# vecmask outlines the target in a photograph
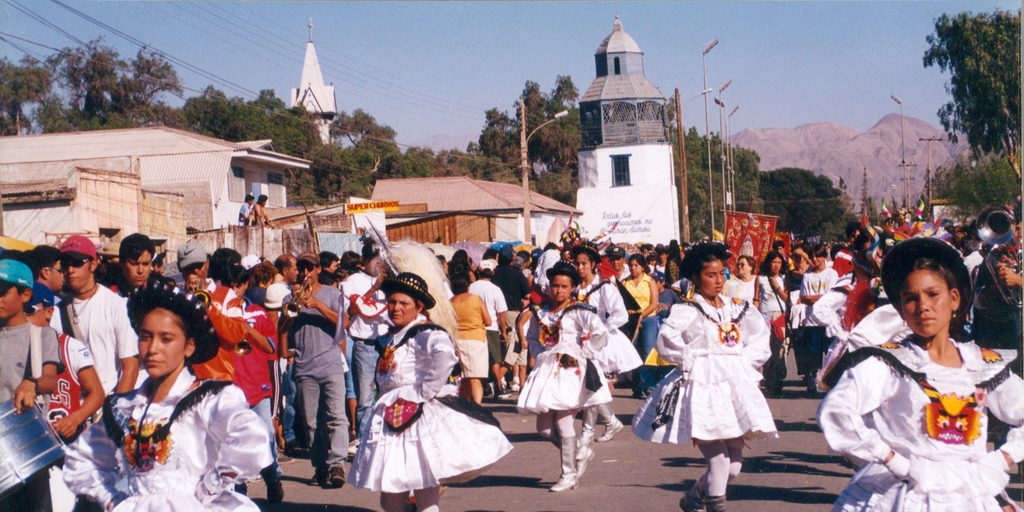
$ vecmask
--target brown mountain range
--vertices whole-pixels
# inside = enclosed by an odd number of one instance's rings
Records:
[[[828,176],[838,187],[841,177],[846,185],[846,193],[858,205],[862,192],[863,174],[866,167],[868,180],[868,194],[880,205],[883,198],[890,201],[893,197],[902,203],[904,195],[903,179],[904,172],[901,166],[901,130],[899,114],[889,114],[865,132],[827,122],[809,124],[790,129],[782,128],[746,129],[733,136],[735,145],[756,151],[760,156],[760,169],[767,171],[788,167],[808,169],[820,176]],[[904,123],[907,163],[917,166],[909,167],[911,203],[915,203],[924,190],[926,169],[928,162],[928,143],[918,140],[924,138],[941,138],[941,142],[932,142],[931,155],[932,169],[940,167],[967,146],[951,143],[944,132],[919,119],[905,116]]]

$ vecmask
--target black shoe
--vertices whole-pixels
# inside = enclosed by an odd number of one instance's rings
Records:
[[[269,503],[274,504],[282,502],[284,498],[284,492],[282,484],[280,480],[275,480],[273,481],[266,482],[267,492],[266,496]]]
[[[324,468],[317,468],[313,477],[308,484],[310,486],[315,486],[326,487],[328,482],[328,476],[329,476],[327,468],[323,467]]]
[[[284,451],[285,455],[291,457],[295,457],[295,453],[298,448],[298,442],[295,440],[285,442]]]

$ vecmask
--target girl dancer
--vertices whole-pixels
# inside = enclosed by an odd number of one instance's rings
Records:
[[[525,336],[529,343],[531,354],[537,354],[535,366],[520,394],[517,408],[524,414],[537,414],[537,430],[542,436],[551,440],[561,451],[561,477],[550,490],[556,492],[575,488],[595,453],[588,446],[577,446],[574,418],[577,409],[609,403],[612,399],[605,378],[590,360],[606,346],[608,337],[605,323],[598,317],[596,307],[572,301],[572,291],[579,283],[579,274],[569,263],[559,262],[546,272],[550,282],[552,300],[542,308],[533,307],[527,312],[528,330]]]
[[[770,356],[768,327],[762,316],[748,302],[725,298],[721,295],[725,283],[724,266],[730,257],[727,247],[719,243],[702,243],[692,248],[683,261],[682,275],[694,283],[696,293],[693,300],[672,307],[659,335],[656,348],[662,358],[678,365],[642,404],[634,417],[632,429],[640,438],[658,443],[688,444],[692,439],[708,462],[708,471],[679,502],[684,511],[703,510],[720,512],[725,510],[725,493],[728,481],[740,474],[744,439],[776,435],[776,428],[765,399],[758,387],[761,376],[758,369]]]
[[[972,295],[969,276],[958,252],[943,242],[928,238],[916,238],[897,244],[883,260],[881,276],[885,292],[913,333],[899,341],[859,349],[847,355],[826,380],[834,387],[823,400],[816,416],[831,449],[865,462],[838,499],[832,511],[986,511],[1015,510],[1004,493],[1010,467],[1024,459],[1024,380],[1009,371],[1009,363],[1016,358],[1016,351],[981,349],[972,342],[958,342]],[[1012,426],[1005,444],[992,452],[986,452],[988,412]]]
[[[259,511],[249,499],[232,491],[234,485],[258,477],[262,469],[273,463],[267,426],[249,409],[244,393],[230,382],[195,379],[189,367],[212,359],[218,351],[218,338],[201,304],[189,296],[181,295],[162,284],[155,283],[137,292],[129,303],[129,316],[139,338],[139,356],[149,375],[138,390],[107,397],[102,420],[88,429],[66,450],[65,481],[75,494],[87,496],[108,510],[126,511],[169,510]],[[114,487],[120,476],[127,476],[128,494]]]
[[[385,279],[380,287],[387,295],[388,316],[393,324],[377,366],[376,377],[379,397],[360,436],[361,442],[351,467],[350,478],[356,488],[381,492],[380,505],[385,512],[409,511],[409,492],[415,495],[416,510],[434,512],[439,510],[440,485],[444,483],[466,481],[508,453],[513,448],[503,434],[496,419],[474,403],[455,397],[453,386],[445,386],[458,359],[449,331],[428,321],[427,311],[435,307],[435,300],[425,280],[415,273],[405,272]],[[437,276],[441,275],[440,265],[434,260]]]
[[[602,279],[596,274],[597,266],[601,260],[599,251],[592,242],[584,241],[572,249],[573,260],[581,281],[574,291],[575,299],[595,307],[599,318],[604,321],[608,335],[608,344],[593,357],[599,371],[607,373],[617,373],[633,370],[642,364],[640,357],[628,338],[618,328],[628,322],[628,314],[622,298],[613,282]],[[609,404],[602,404],[585,409],[579,445],[584,446],[591,444],[594,440],[594,427],[598,420],[606,425],[603,435],[596,439],[599,443],[609,441],[625,427],[614,414]]]

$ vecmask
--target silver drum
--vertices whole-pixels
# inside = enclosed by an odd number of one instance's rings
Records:
[[[59,462],[64,455],[63,444],[37,406],[19,415],[10,401],[4,401],[0,406],[0,500],[22,485],[35,474]]]

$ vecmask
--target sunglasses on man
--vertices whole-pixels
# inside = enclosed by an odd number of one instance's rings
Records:
[[[62,269],[66,269],[70,267],[79,268],[92,261],[92,258],[85,256],[80,256],[66,253],[61,255],[59,259]]]

